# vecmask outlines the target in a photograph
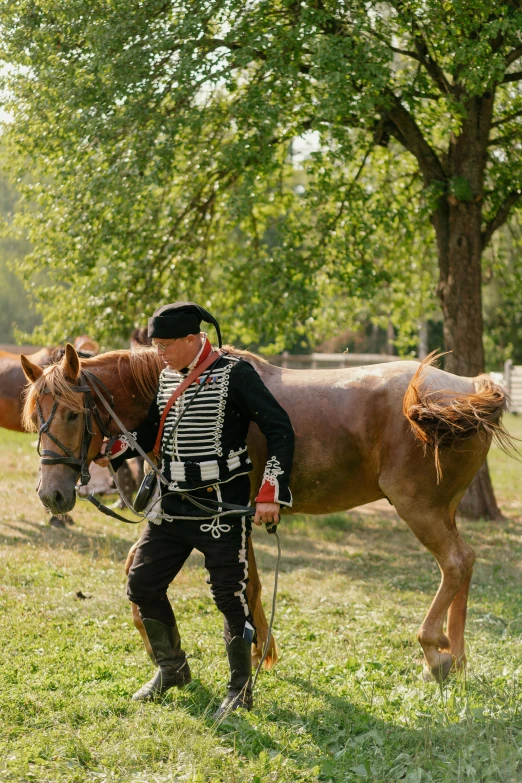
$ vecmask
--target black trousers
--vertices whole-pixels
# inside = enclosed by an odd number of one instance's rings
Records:
[[[246,586],[248,582],[248,539],[251,533],[251,518],[221,518],[164,520],[160,526],[149,522],[139,543],[129,574],[127,592],[129,599],[138,605],[142,618],[156,619],[168,625],[174,625],[174,614],[167,597],[167,589],[193,550],[198,550],[204,555],[211,592],[217,607],[225,617],[225,637],[228,641],[235,636],[243,636],[246,621],[253,625],[246,594]],[[207,493],[207,497],[241,505],[248,505],[250,486],[248,476],[241,476],[228,483],[213,487],[213,491]],[[203,493],[197,492],[198,499],[204,502]],[[183,514],[183,505],[175,509]],[[187,510],[194,514],[194,505]]]

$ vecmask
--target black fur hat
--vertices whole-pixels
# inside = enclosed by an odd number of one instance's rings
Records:
[[[190,334],[198,334],[201,330],[201,321],[214,325],[217,333],[219,347],[223,346],[218,322],[206,309],[192,302],[176,302],[171,304],[164,305],[156,310],[152,317],[148,319],[148,334],[149,338],[171,339],[186,336]]]

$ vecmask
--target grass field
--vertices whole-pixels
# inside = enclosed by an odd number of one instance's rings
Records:
[[[444,688],[422,681],[416,631],[438,586],[438,567],[387,504],[324,518],[286,518],[281,526],[283,561],[275,629],[282,656],[277,668],[260,676],[254,712],[233,715],[218,727],[209,717],[223,693],[227,674],[219,616],[210,599],[201,558],[193,555],[170,591],[195,681],[185,691],[169,693],[161,704],[132,704],[130,696],[153,672],[132,623],[125,594],[124,559],[140,530],[105,518],[82,503],[74,511],[75,526],[62,531],[50,527],[34,491],[37,468],[33,437],[0,431],[1,516],[0,521],[0,622],[2,645],[0,676],[0,781],[166,783],[170,781],[252,783],[308,781],[383,781],[428,782],[522,781],[522,617],[520,556],[522,552],[522,465],[493,450],[490,461],[498,498],[509,520],[505,524],[463,523],[460,528],[478,553],[468,619],[468,675],[450,678]],[[255,545],[268,607],[273,581],[276,542],[263,531],[255,530]],[[509,417],[507,426],[522,437],[522,421]]]

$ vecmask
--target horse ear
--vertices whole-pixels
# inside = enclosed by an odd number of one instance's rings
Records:
[[[38,379],[43,373],[43,369],[37,365],[33,364],[25,355],[21,355],[20,359],[21,361],[22,368],[26,377],[30,383],[35,383]]]
[[[76,350],[72,344],[67,343],[65,350],[65,355],[63,361],[63,366],[64,374],[75,382],[80,372],[80,361]]]

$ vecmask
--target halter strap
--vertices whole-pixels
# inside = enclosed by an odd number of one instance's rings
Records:
[[[80,383],[74,383],[71,378],[66,378],[71,382],[71,391],[84,394],[84,413],[83,432],[79,457],[75,456],[71,449],[60,441],[50,430],[50,426],[55,416],[58,405],[58,399],[54,400],[50,415],[47,420],[44,419],[39,400],[37,399],[36,405],[40,423],[37,451],[41,458],[41,465],[49,465],[64,464],[79,472],[82,487],[90,482],[90,474],[88,464],[88,454],[94,432],[92,425],[93,417],[96,421],[102,434],[107,438],[110,433],[102,419],[92,395],[92,389],[86,381],[91,374],[82,371],[79,376]],[[41,439],[43,433],[65,453],[62,455],[50,449],[41,449]],[[42,393],[48,393],[47,389]],[[103,386],[102,382],[97,379]]]

